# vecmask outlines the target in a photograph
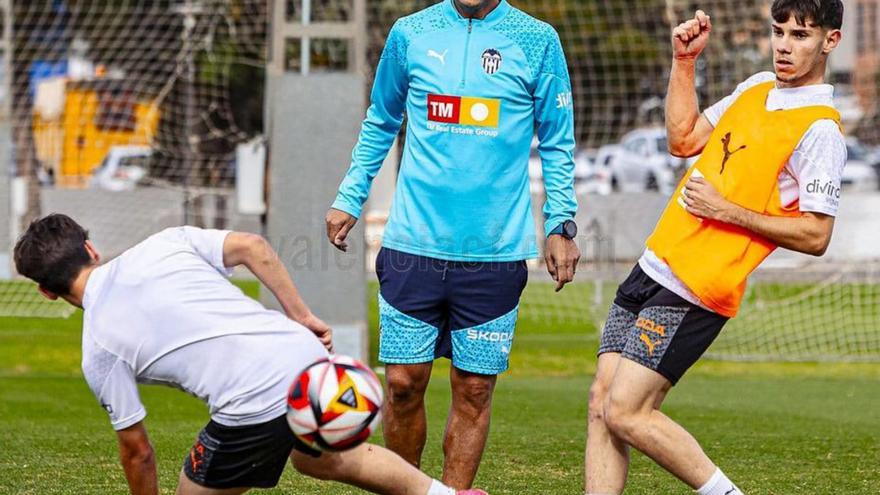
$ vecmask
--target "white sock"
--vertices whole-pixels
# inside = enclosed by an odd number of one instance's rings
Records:
[[[743,492],[717,467],[715,472],[712,476],[696,493],[700,495],[743,495]]]
[[[456,495],[456,490],[453,489],[446,486],[439,481],[434,479],[426,495]]]

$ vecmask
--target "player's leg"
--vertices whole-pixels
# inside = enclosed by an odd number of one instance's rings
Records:
[[[179,481],[176,492],[176,495],[239,495],[247,492],[251,488],[240,488],[220,489],[208,488],[197,484],[188,478],[184,470],[181,470]]]
[[[497,375],[483,375],[466,372],[453,366],[450,373],[452,393],[452,401],[447,423],[443,446],[444,455],[443,482],[451,486],[463,489],[472,485],[478,469],[487,440],[491,415],[491,403]]]
[[[671,384],[667,379],[637,363],[624,358],[619,366],[606,408],[607,424],[614,434],[642,452],[702,495],[741,495],[741,491],[721,472],[703,451],[696,439],[682,427],[660,411],[659,408]]]
[[[443,262],[383,248],[377,256],[376,271],[380,284],[379,304],[380,326],[379,360],[386,364],[386,402],[383,412],[383,433],[386,446],[415,466],[419,466],[426,438],[426,420],[424,404],[424,394],[429,380],[441,327],[445,325],[446,316],[443,301]]]
[[[513,342],[520,297],[528,279],[528,270],[525,262],[503,263],[451,263],[446,279],[449,302],[449,323],[453,367],[450,376],[452,400],[444,438],[444,483],[459,488],[471,486],[478,470],[488,435],[491,415],[491,406],[497,375],[507,370]]]
[[[615,494],[623,491],[627,478],[629,463],[629,445],[617,438],[608,428],[605,422],[605,405],[613,377],[621,360],[620,354],[616,352],[608,352],[599,355],[596,375],[590,389],[588,411],[587,442],[585,456],[585,490],[588,495]]]
[[[430,378],[433,362],[419,364],[405,365],[386,364],[386,379],[387,387],[386,402],[383,412],[383,436],[386,446],[414,466],[418,467],[426,441],[427,425],[424,396]]]
[[[598,353],[597,371],[589,392],[587,443],[585,455],[585,490],[587,494],[614,494],[622,492],[626,482],[629,463],[629,446],[612,434],[605,423],[605,405],[611,384],[627,342],[632,336],[637,314],[641,307],[656,291],[656,284],[636,266],[627,278],[619,287],[602,332]]]
[[[704,452],[693,436],[659,410],[668,391],[699,358],[715,339],[726,321],[726,318],[691,304],[667,290],[663,289],[646,302],[634,327],[637,338],[629,339],[611,384],[605,406],[605,422],[610,432],[626,443],[638,449],[691,487],[703,494],[717,493],[706,489],[706,484],[720,475],[724,479],[718,485],[719,493],[740,494],[737,488],[724,477]]]
[[[709,479],[715,467],[692,436],[680,426],[659,411],[656,404],[661,403],[671,384],[665,377],[624,357],[617,369],[605,407],[606,424],[613,434],[628,444],[638,449],[693,488],[700,487],[700,482]]]
[[[376,274],[379,280],[379,361],[385,363],[386,399],[382,417],[383,433],[386,446],[415,466],[419,466],[425,444],[427,428],[425,414],[424,394],[430,378],[441,327],[446,324],[446,313],[443,300],[443,261],[382,248],[376,258]]]
[[[369,444],[363,444],[353,449],[338,453],[324,453],[316,457],[294,450],[291,456],[292,463],[299,472],[318,479],[346,483],[374,493],[393,495],[455,495],[456,491],[443,485],[425,474],[393,452],[380,446]]]

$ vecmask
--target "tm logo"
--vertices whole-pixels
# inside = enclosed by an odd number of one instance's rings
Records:
[[[450,119],[454,118],[455,114],[455,107],[453,103],[446,103],[438,101],[429,101],[430,109],[430,115],[435,117],[439,119]]]
[[[513,336],[513,332],[500,332],[480,331],[473,329],[467,330],[467,338],[470,340],[481,340],[491,342],[508,342],[512,340]]]
[[[492,128],[498,128],[501,111],[501,100],[485,98],[473,97],[429,94],[427,98],[427,121],[458,125]]]

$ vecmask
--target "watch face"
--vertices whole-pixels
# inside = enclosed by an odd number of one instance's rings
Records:
[[[576,237],[577,233],[577,224],[573,221],[568,221],[564,222],[563,227],[564,232],[567,237],[572,238]]]

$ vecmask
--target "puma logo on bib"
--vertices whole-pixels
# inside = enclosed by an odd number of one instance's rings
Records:
[[[732,156],[734,154],[742,150],[747,148],[747,146],[743,145],[731,152],[729,148],[732,137],[730,131],[722,138],[724,157],[722,163],[721,169],[720,173],[723,174],[728,161]]]

